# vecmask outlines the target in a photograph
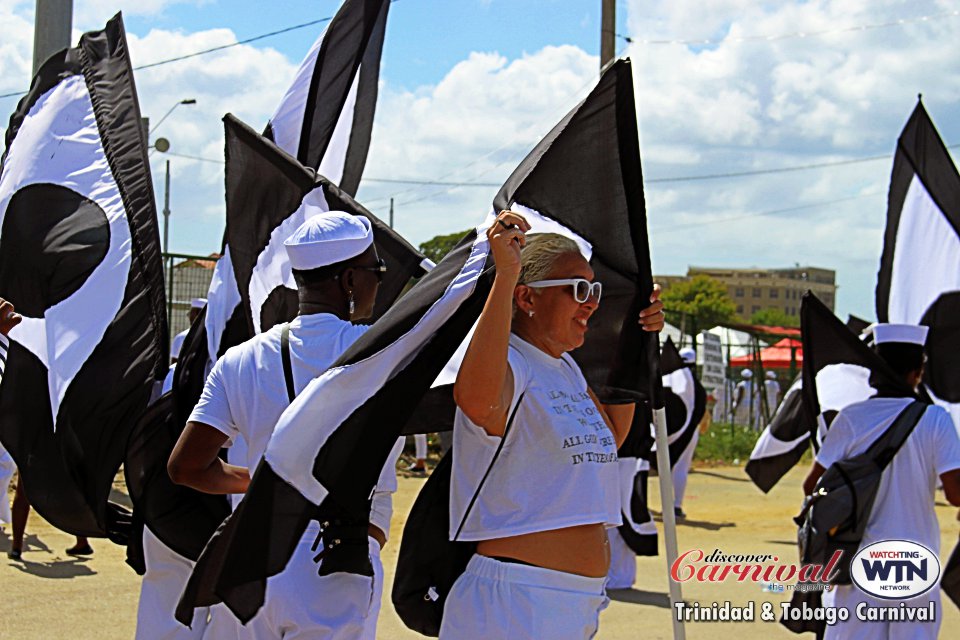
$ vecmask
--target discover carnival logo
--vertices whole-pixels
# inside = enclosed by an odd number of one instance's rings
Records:
[[[886,540],[869,545],[863,548],[855,555],[851,564],[851,579],[863,592],[884,599],[908,599],[924,594],[936,584],[940,575],[941,567],[937,555],[921,544],[904,540]]]

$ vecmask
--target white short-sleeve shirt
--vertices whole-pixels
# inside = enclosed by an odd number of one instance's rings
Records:
[[[940,530],[934,509],[935,491],[941,474],[960,468],[960,438],[948,413],[938,406],[929,406],[914,429],[884,472],[861,545],[865,546],[882,540],[903,539],[919,543],[938,553],[940,546]],[[876,441],[910,402],[909,398],[872,398],[845,407],[836,415],[816,457],[817,462],[825,468],[840,460],[847,459],[864,452]]]
[[[278,326],[230,349],[217,361],[207,379],[200,399],[188,420],[209,425],[228,436],[228,447],[240,436],[247,442],[246,467],[252,471],[258,465],[279,418],[290,404],[283,371],[281,352],[282,325]],[[328,369],[369,327],[344,321],[331,314],[322,313],[296,317],[291,323],[289,339],[294,387],[297,395],[315,378]],[[371,522],[383,531],[388,532],[392,510],[391,495],[397,488],[395,466],[404,442],[401,437],[383,468],[374,495]]]
[[[512,334],[507,358],[514,377],[513,405],[523,395],[502,449],[468,516],[458,539],[466,541],[492,539],[595,523],[619,527],[621,520],[616,441],[589,394],[587,384],[579,368],[568,354],[554,358]],[[468,505],[489,466],[500,440],[473,423],[458,409],[455,416],[450,508],[450,538],[454,537]]]

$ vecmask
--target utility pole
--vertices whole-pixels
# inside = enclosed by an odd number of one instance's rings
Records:
[[[33,74],[35,75],[44,62],[53,54],[70,46],[72,23],[73,0],[36,0],[33,63]]]
[[[601,35],[600,58],[600,65],[601,71],[613,60],[616,54],[615,48],[616,40],[616,0],[602,0]]]
[[[389,221],[389,227],[392,229],[394,226],[394,200],[391,196],[390,200]]]

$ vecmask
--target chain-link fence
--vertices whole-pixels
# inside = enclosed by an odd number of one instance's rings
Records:
[[[171,339],[179,333],[189,328],[189,312],[192,299],[206,297],[219,254],[212,254],[208,256],[202,256],[172,253],[164,253],[163,258],[167,304],[167,316]]]

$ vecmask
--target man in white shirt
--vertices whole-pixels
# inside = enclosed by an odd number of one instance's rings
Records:
[[[907,540],[921,544],[939,554],[940,531],[934,508],[936,486],[942,482],[946,498],[953,506],[960,506],[960,439],[950,417],[940,406],[929,406],[913,430],[884,471],[860,547],[884,540]],[[928,592],[916,598],[898,601],[882,600],[864,593],[854,585],[840,585],[823,595],[823,606],[845,607],[850,613],[849,620],[827,627],[825,638],[885,639],[890,638],[919,639],[937,637],[942,614],[940,607],[940,588],[938,584]],[[883,434],[913,398],[879,394],[869,399],[846,406],[835,417],[803,487],[806,495],[812,493],[821,475],[834,463],[862,453]],[[916,389],[923,376],[923,348],[928,328],[912,325],[879,324],[873,328],[874,349],[912,389]],[[924,606],[933,601],[938,610],[936,620],[927,622],[868,622],[858,620],[855,611],[860,602],[879,607],[898,606],[902,601],[909,607]]]
[[[283,325],[275,327],[226,352],[211,371],[201,397],[171,455],[168,468],[173,481],[210,493],[244,493],[249,483],[251,470],[259,463],[278,420],[291,401],[290,394],[301,392],[312,379],[324,372],[368,327],[351,323],[371,316],[384,265],[374,248],[372,229],[368,220],[342,212],[328,212],[309,218],[285,243],[298,288],[300,313],[289,325],[290,381],[285,374],[282,356]],[[264,606],[240,632],[254,638],[374,638],[383,585],[383,573],[379,555],[388,533],[396,481],[395,464],[403,445],[400,439],[387,462],[373,495],[366,541],[358,541],[368,546],[374,577],[345,572],[319,575],[313,545],[320,543],[320,524],[312,520],[285,570],[268,580]],[[228,446],[241,435],[248,445],[246,466],[228,464],[216,456],[221,447]]]
[[[732,407],[735,423],[742,426],[750,426],[757,430],[759,422],[758,418],[759,406],[758,398],[755,387],[755,381],[752,380],[753,374],[750,369],[742,369],[741,374],[741,379],[735,387]]]

